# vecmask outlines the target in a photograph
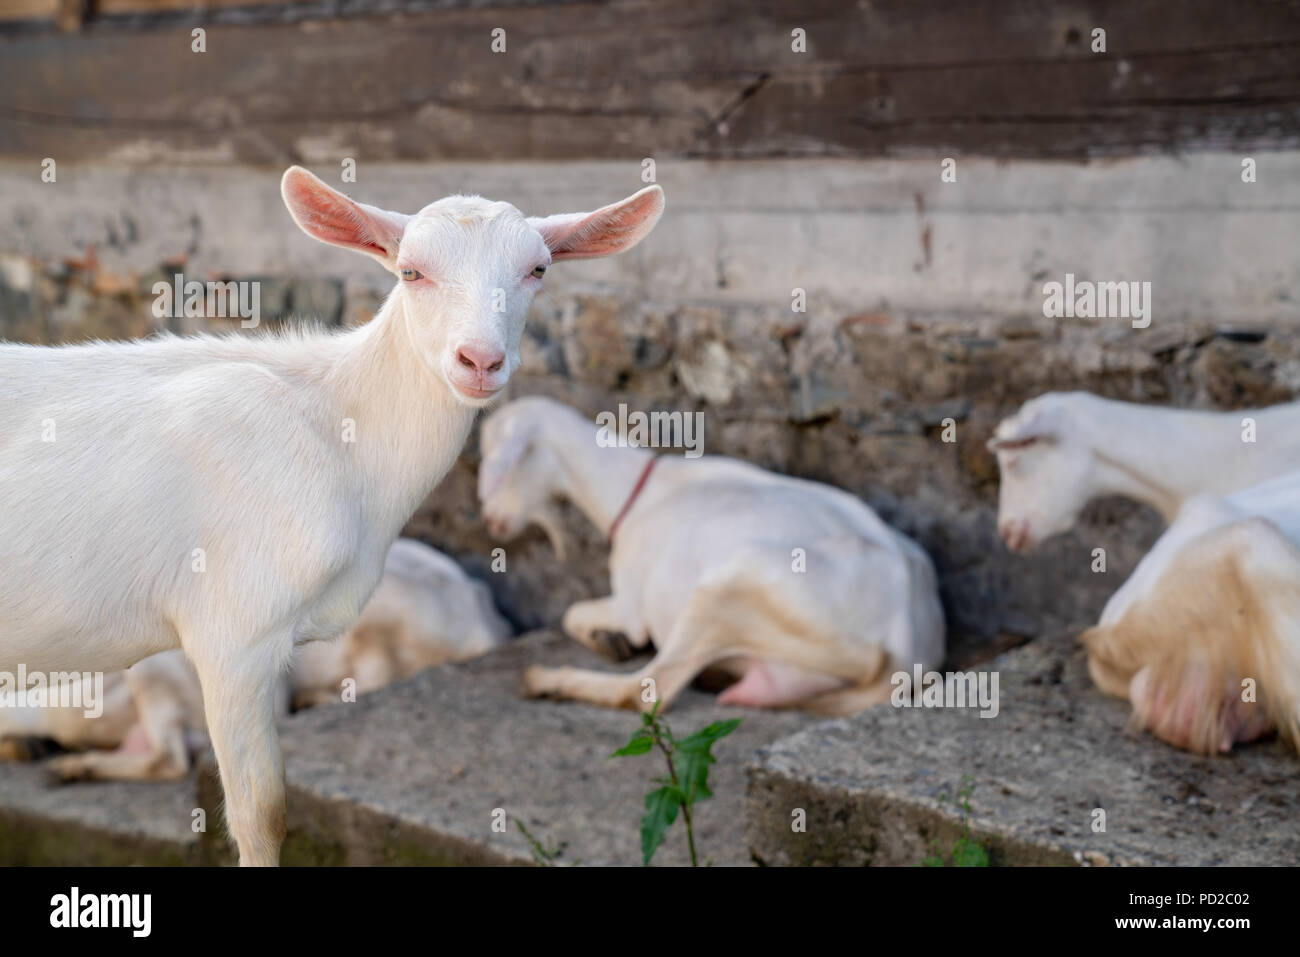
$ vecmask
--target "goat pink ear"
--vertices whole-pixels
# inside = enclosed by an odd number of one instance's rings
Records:
[[[542,218],[532,218],[528,221],[542,236],[554,260],[597,258],[622,252],[635,246],[655,227],[666,205],[661,187],[653,184],[621,201],[587,213],[560,214]]]
[[[307,170],[294,165],[282,177],[281,189],[283,200],[296,224],[309,235],[323,242],[364,253],[375,258],[391,271],[395,270],[396,256],[409,216],[358,203],[330,187]]]

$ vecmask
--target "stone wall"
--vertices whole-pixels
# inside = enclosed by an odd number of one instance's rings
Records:
[[[1245,335],[1189,323],[1156,335],[1128,330],[1098,337],[1096,330],[1021,318],[952,318],[921,323],[885,314],[854,315],[820,323],[792,324],[788,313],[582,297],[560,310],[537,310],[530,321],[524,367],[511,392],[551,394],[593,415],[625,401],[630,408],[703,411],[707,452],[746,458],[770,469],[839,485],[859,495],[893,524],[916,537],[937,562],[954,661],[965,662],[1038,635],[1094,623],[1102,606],[1160,531],[1155,513],[1127,502],[1106,500],[1089,507],[1080,528],[1025,558],[1009,554],[995,532],[997,462],[984,445],[999,418],[1046,389],[1085,389],[1115,398],[1208,408],[1235,408],[1291,399],[1300,385],[1300,332],[1292,328]],[[553,620],[571,600],[606,591],[605,547],[580,517],[569,528],[583,546],[574,562],[560,567],[540,532],[508,548],[509,572],[497,586],[507,608],[528,626]],[[437,507],[415,520],[414,531],[480,566],[494,543],[478,524],[473,490],[477,450],[472,446],[436,496]],[[1091,548],[1107,547],[1108,572],[1090,572]],[[942,419],[956,420],[956,443],[942,442]]]
[[[770,469],[837,484],[859,495],[928,548],[939,569],[953,662],[966,663],[1033,636],[1088,625],[1158,531],[1156,516],[1128,503],[1102,502],[1090,508],[1080,529],[1024,559],[1007,553],[995,532],[996,465],[984,445],[997,419],[1042,390],[1079,388],[1130,400],[1204,408],[1237,408],[1291,399],[1300,388],[1300,309],[1296,301],[1300,155],[1286,153],[1260,159],[1263,178],[1254,192],[1240,182],[1238,158],[1227,154],[1076,165],[963,161],[961,186],[945,193],[933,161],[662,164],[669,209],[661,226],[636,252],[612,261],[556,267],[532,312],[513,395],[547,393],[592,414],[618,408],[702,411],[706,453],[740,456]],[[332,325],[367,321],[381,300],[385,276],[363,259],[313,243],[295,231],[276,198],[277,170],[60,168],[59,184],[41,184],[31,169],[0,166],[0,338],[46,343],[237,327],[227,320],[155,320],[150,311],[153,283],[182,270],[188,278],[259,280],[266,325],[301,315]],[[508,545],[508,572],[489,572],[491,548],[474,496],[478,437],[407,531],[450,552],[492,584],[500,603],[521,628],[555,621],[570,601],[606,591],[606,547],[579,515],[569,520],[576,553],[561,566],[539,532]],[[637,164],[485,164],[364,168],[361,185],[344,187],[366,202],[406,210],[454,189],[475,190],[540,213],[605,203],[638,187]],[[1156,307],[1152,327],[1042,318],[1041,284],[1070,270],[1084,278],[1153,280]],[[1091,548],[1108,550],[1108,573],[1089,572]],[[956,420],[956,442],[941,441],[941,422]],[[790,308],[795,288],[806,291],[807,312]]]

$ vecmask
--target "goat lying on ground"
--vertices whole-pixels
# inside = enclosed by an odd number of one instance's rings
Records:
[[[284,832],[283,768],[275,727],[277,685],[299,643],[338,636],[355,621],[380,579],[389,546],[458,455],[477,411],[503,388],[516,366],[526,312],[551,260],[609,255],[634,246],[657,222],[664,201],[657,185],[594,212],[529,220],[508,204],[461,196],[439,200],[411,217],[357,204],[296,166],[282,178],[282,196],[295,221],[309,236],[374,257],[399,280],[371,323],[339,333],[177,338],[58,347],[0,346],[0,671],[117,671],[158,652],[183,647],[199,675],[208,727],[221,773],[228,824],[243,864],[275,865]]]
[[[284,694],[295,709],[342,700],[342,683],[349,678],[360,695],[431,666],[475,657],[502,643],[512,631],[495,609],[486,585],[469,577],[453,560],[418,541],[399,538],[387,555],[384,575],[355,625],[340,639],[308,643],[296,650]],[[25,757],[24,738],[49,738],[65,749],[85,752],[58,757],[49,763],[50,772],[64,780],[163,779],[185,776],[190,768],[192,755],[208,746],[199,679],[181,651],[168,651],[149,657],[126,671],[106,675],[103,714],[97,718],[86,718],[81,708],[0,708],[0,757]]]
[[[410,539],[399,539],[388,552],[384,576],[358,621],[341,641],[312,643],[299,648],[290,677],[292,704],[295,709],[340,700],[342,680],[354,678],[356,693],[372,691],[424,669],[452,661],[466,661],[502,644],[513,631],[496,609],[487,585],[468,576],[456,562],[433,548]]]
[[[1011,549],[1023,552],[1074,526],[1082,509],[1093,499],[1111,495],[1128,496],[1154,508],[1170,523],[1188,498],[1199,494],[1226,495],[1300,467],[1300,402],[1256,410],[1220,413],[1180,410],[1109,400],[1083,392],[1047,393],[1030,400],[1014,415],[1000,422],[988,447],[997,453],[1000,472],[998,528]],[[1243,441],[1243,420],[1254,419],[1257,442]]]
[[[30,760],[46,756],[46,744],[51,740],[63,748],[116,748],[122,743],[137,720],[132,690],[128,684],[125,671],[104,674],[97,714],[89,715],[84,707],[36,707],[24,704],[7,702],[0,708],[0,761]],[[96,690],[91,676],[86,676],[83,680],[83,691],[71,700],[90,702]]]
[[[1084,633],[1092,678],[1103,692],[1131,700],[1136,721],[1169,743],[1201,753],[1231,750],[1233,743],[1249,741],[1276,727],[1293,747],[1300,747],[1300,516],[1300,473],[1293,473],[1223,498],[1192,498],[1104,609],[1100,624]]]
[[[483,425],[479,491],[489,528],[504,539],[515,536],[529,523],[539,524],[562,549],[552,498],[567,497],[611,540],[611,596],[572,605],[563,617],[565,631],[598,652],[602,633],[619,632],[636,648],[654,640],[658,654],[636,674],[610,674],[570,668],[529,668],[524,679],[528,693],[583,700],[611,707],[648,707],[656,699],[665,707],[702,670],[717,665],[740,678],[719,697],[721,702],[758,707],[798,706],[822,714],[848,714],[889,698],[893,671],[936,667],[943,657],[944,627],[932,562],[916,543],[885,525],[862,501],[839,489],[768,472],[738,460],[708,456],[692,460],[656,457],[643,448],[598,448],[595,426],[570,408],[544,398],[526,398],[495,411]]]

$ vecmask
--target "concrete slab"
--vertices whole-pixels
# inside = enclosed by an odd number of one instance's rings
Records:
[[[191,826],[196,805],[194,777],[169,782],[102,782],[61,785],[49,783],[42,764],[0,764],[0,865],[174,865],[203,863],[205,850]]]
[[[292,716],[282,730],[288,787],[289,831],[282,858],[284,864],[530,864],[529,846],[513,819],[519,819],[544,846],[561,848],[557,864],[640,865],[639,823],[645,794],[664,767],[654,756],[608,759],[640,723],[637,714],[577,704],[521,699],[516,688],[522,669],[533,662],[615,668],[557,632],[537,632],[476,661],[431,670],[350,703],[328,705]],[[669,711],[666,719],[679,737],[720,718],[743,717],[740,729],[714,747],[718,762],[710,776],[715,797],[697,806],[696,838],[700,856],[716,865],[748,865],[741,815],[747,765],[758,746],[786,736],[817,721],[798,713],[762,713],[718,706],[713,695],[688,690]],[[678,821],[654,861],[658,865],[687,863],[685,836]],[[219,805],[215,778],[209,775],[200,783],[201,803],[212,811]],[[493,829],[494,819],[507,821],[504,833]]]
[[[1150,736],[1127,731],[1128,704],[1101,696],[1088,679],[1085,655],[1069,635],[1012,650],[983,667],[1000,674],[1000,714],[983,720],[973,711],[880,707],[852,718],[819,723],[762,749],[751,770],[745,813],[746,838],[757,861],[768,864],[914,865],[938,849],[951,849],[962,816],[953,803],[966,775],[973,786],[969,823],[972,835],[987,844],[993,864],[1295,865],[1300,862],[1300,759],[1274,742],[1252,745],[1226,757],[1202,758],[1172,749]],[[796,809],[806,811],[806,833],[791,829]],[[1105,832],[1092,831],[1095,809],[1105,810]]]
[[[680,735],[723,717],[743,716],[742,728],[717,746],[713,799],[698,807],[697,837],[702,857],[717,865],[912,864],[951,845],[961,826],[953,799],[968,774],[972,784],[970,828],[999,864],[1296,864],[1300,858],[1300,761],[1271,742],[1217,760],[1190,756],[1124,729],[1127,708],[1092,689],[1081,653],[1064,638],[1038,642],[997,659],[1001,711],[984,720],[969,712],[880,708],[858,717],[827,722],[796,713],[759,713],[717,706],[712,695],[689,690],[667,716]],[[607,759],[636,726],[636,715],[569,703],[525,701],[516,694],[518,675],[530,663],[609,665],[555,632],[538,632],[475,662],[435,669],[374,694],[295,715],[282,728],[289,792],[289,833],[283,856],[285,864],[517,864],[533,860],[516,819],[567,863],[638,865],[642,797],[661,767],[654,758]],[[220,821],[220,790],[211,767],[196,781],[48,785],[41,765],[0,765],[0,864],[190,864],[230,862]],[[676,824],[655,863],[685,864],[684,836]],[[207,837],[190,830],[195,806],[208,813]],[[1106,832],[1093,833],[1094,809],[1106,811]],[[806,832],[790,829],[796,809],[806,812]]]

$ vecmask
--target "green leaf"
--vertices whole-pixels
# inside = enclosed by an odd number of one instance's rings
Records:
[[[954,846],[952,858],[954,867],[990,867],[988,854],[984,847],[972,840],[963,836],[958,839]]]
[[[645,800],[646,812],[641,821],[641,839],[644,865],[648,866],[654,854],[662,842],[666,831],[676,819],[683,797],[679,789],[672,786],[664,786],[647,794]]]
[[[636,756],[648,753],[653,748],[653,738],[645,728],[637,731],[631,738],[626,745],[612,753],[610,757],[631,756]]]
[[[688,750],[680,749],[677,759],[678,778],[684,795],[684,801],[688,806],[713,795],[707,785],[707,778],[710,765],[716,763],[716,759],[705,750]]]
[[[727,721],[715,722],[680,741],[677,746],[677,762],[679,779],[684,793],[685,802],[688,806],[713,795],[707,784],[709,767],[717,761],[711,754],[712,745],[736,729],[741,719],[732,719]]]
[[[681,740],[678,744],[679,749],[685,751],[702,751],[707,752],[716,741],[730,734],[739,726],[741,719],[737,718],[713,723]]]

